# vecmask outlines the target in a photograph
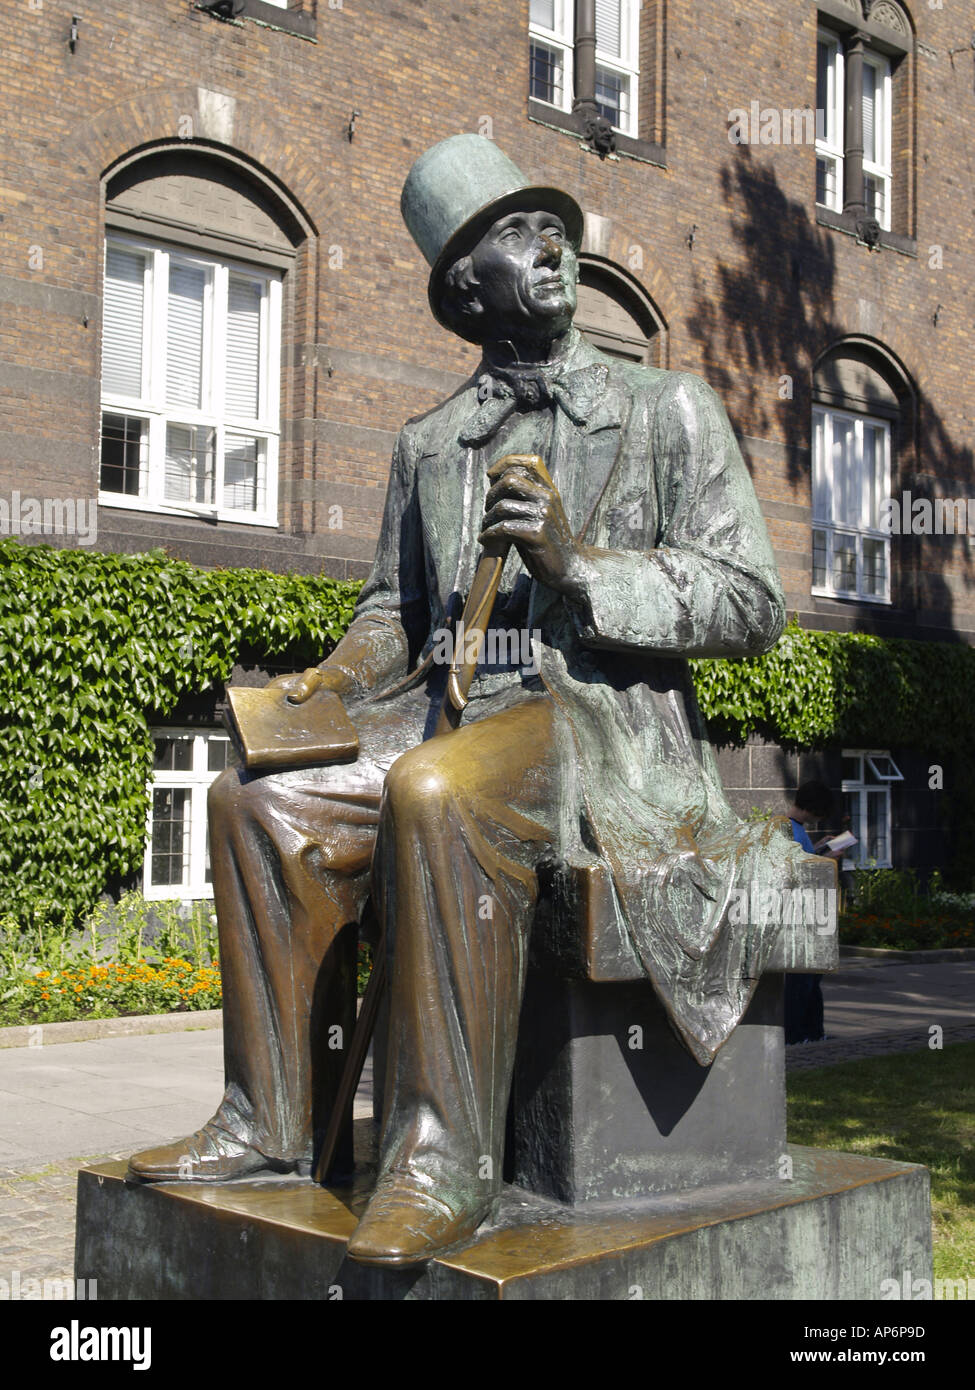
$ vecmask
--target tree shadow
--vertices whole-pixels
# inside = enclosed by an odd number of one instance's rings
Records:
[[[726,164],[721,173],[723,204],[728,207],[731,238],[741,248],[744,259],[734,264],[719,263],[715,268],[716,296],[707,294],[703,269],[694,267],[695,305],[687,327],[702,346],[706,378],[733,407],[733,423],[747,434],[767,437],[781,431],[788,455],[788,481],[795,487],[807,474],[803,451],[808,449],[812,366],[817,354],[843,334],[834,314],[833,298],[836,275],[834,233],[811,222],[806,206],[791,200],[780,188],[773,167],[755,163],[747,147],[742,146],[737,162]],[[777,395],[782,377],[791,378],[792,397]]]
[[[732,263],[693,267],[694,305],[687,327],[701,346],[705,375],[726,402],[737,433],[784,443],[786,476],[798,503],[808,503],[814,365],[826,350],[852,334],[863,337],[856,325],[842,321],[837,308],[836,231],[817,225],[811,205],[791,199],[779,185],[775,169],[767,162],[757,162],[746,145],[721,170],[721,184],[731,240],[742,252]],[[959,641],[952,585],[971,589],[975,581],[975,537],[957,534],[925,535],[911,534],[892,537],[893,606],[851,602],[821,604],[824,627],[837,612],[857,631],[941,641]],[[971,445],[958,442],[947,420],[913,379],[911,419],[893,462],[892,491],[895,498],[910,490],[913,498],[965,497],[975,492],[975,456]]]

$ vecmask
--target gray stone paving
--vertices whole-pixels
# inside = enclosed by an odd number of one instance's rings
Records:
[[[212,1112],[222,1092],[222,1032],[215,1028],[187,1033],[109,1038],[44,1046],[0,1049],[0,1280],[20,1279],[63,1280],[72,1278],[76,1176],[79,1165],[99,1159],[127,1157],[133,1151],[191,1133]],[[926,1048],[933,1024],[943,1028],[943,1045],[975,1039],[975,961],[929,964],[846,958],[839,973],[824,980],[827,1041],[787,1049],[787,1070],[794,1072],[865,1057]],[[371,1075],[367,1073],[355,1103],[357,1118],[371,1114]]]
[[[800,1044],[789,1047],[786,1053],[786,1073],[816,1069],[844,1062],[926,1049],[932,1046],[932,1036],[926,1028],[894,1032],[869,1033],[854,1039],[829,1039],[821,1042]],[[975,1023],[944,1027],[940,1039],[943,1046],[961,1042],[975,1041]]]

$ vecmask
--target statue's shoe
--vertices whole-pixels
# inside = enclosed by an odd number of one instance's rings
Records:
[[[486,1218],[496,1210],[497,1199],[493,1197],[479,1199],[455,1210],[445,1201],[401,1176],[389,1175],[380,1181],[347,1248],[347,1255],[360,1263],[388,1267],[398,1267],[418,1264],[451,1252],[466,1244]]]
[[[201,1130],[181,1141],[135,1154],[129,1159],[129,1175],[145,1181],[226,1181],[263,1171],[290,1172],[296,1164],[269,1159],[253,1147],[212,1122],[208,1122]]]

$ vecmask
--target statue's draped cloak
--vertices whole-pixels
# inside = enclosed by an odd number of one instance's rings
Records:
[[[773,946],[778,916],[729,921],[733,888],[797,888],[803,857],[782,820],[750,825],[736,818],[725,797],[693,689],[686,658],[756,656],[772,646],[784,623],[784,601],[759,504],[724,409],[708,384],[692,375],[641,367],[604,356],[574,333],[564,366],[567,408],[555,408],[548,464],[574,531],[587,548],[585,597],[573,603],[533,581],[526,625],[541,632],[540,679],[565,716],[560,857],[571,865],[602,859],[612,875],[615,930],[627,934],[678,1033],[699,1063],[708,1064],[741,1018]],[[328,662],[345,666],[395,711],[397,686],[430,655],[436,633],[459,616],[477,561],[476,537],[487,488],[486,468],[500,453],[497,440],[468,445],[482,414],[475,377],[442,407],[406,426],[397,441],[377,558],[349,631]],[[513,552],[505,581],[517,583],[518,557]]]

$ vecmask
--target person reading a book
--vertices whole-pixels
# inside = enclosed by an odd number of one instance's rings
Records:
[[[784,976],[784,1015],[785,1043],[790,1044],[823,1040],[825,1036],[822,974],[790,973]],[[833,848],[829,835],[812,841],[806,828],[829,817],[833,809],[834,797],[830,788],[822,781],[812,780],[800,785],[788,813],[795,841],[808,853],[820,853],[823,857],[842,859],[845,849],[843,844]],[[855,844],[852,836],[844,837]]]
[[[685,1047],[706,1067],[742,1017],[773,943],[774,927],[736,933],[726,911],[735,881],[793,884],[803,856],[785,828],[742,823],[728,806],[696,702],[686,658],[757,655],[772,646],[784,625],[784,601],[757,499],[725,412],[702,379],[603,356],[573,328],[583,214],[568,193],[531,183],[491,140],[462,134],[443,141],[418,159],[404,184],[402,215],[431,267],[428,299],[438,322],[483,348],[476,375],[439,408],[406,424],[396,443],[376,560],[347,633],[320,667],[275,683],[282,700],[310,708],[326,692],[340,697],[358,739],[354,760],[290,767],[268,771],[228,769],[210,789],[210,844],[224,983],[226,1094],[214,1117],[192,1137],[132,1158],[136,1178],[218,1181],[262,1171],[306,1171],[330,1111],[354,1019],[356,934],[369,899],[386,930],[390,979],[383,1124],[377,1185],[347,1253],[373,1265],[409,1265],[458,1246],[491,1214],[501,1188],[503,1136],[540,865],[603,860],[615,886],[609,930],[627,934]],[[520,649],[477,671],[467,692],[449,685],[439,635],[458,622],[485,558],[501,570],[491,586],[491,625],[532,634],[530,663]]]

